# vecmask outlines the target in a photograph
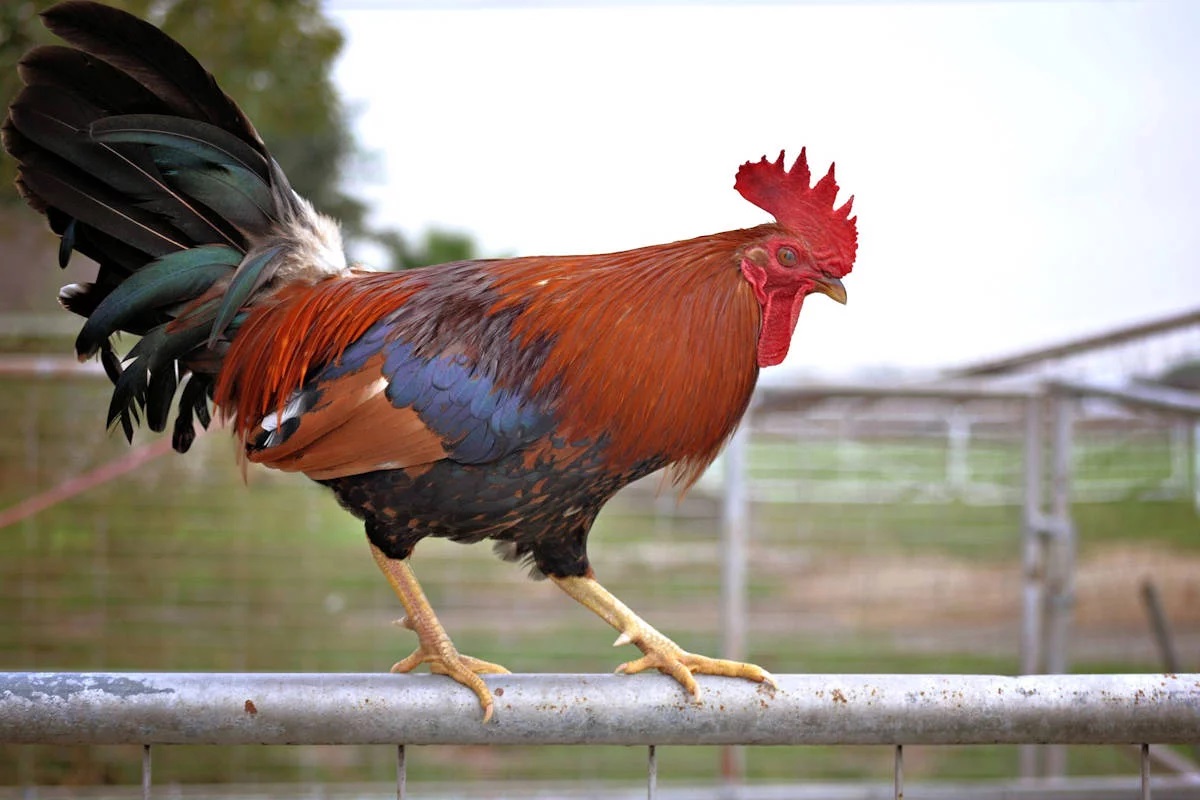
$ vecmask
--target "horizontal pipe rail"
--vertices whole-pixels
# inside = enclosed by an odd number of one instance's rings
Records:
[[[105,377],[105,373],[100,363],[96,361],[81,363],[75,358],[55,356],[27,355],[0,355],[0,376],[61,378],[88,377]]]
[[[1107,386],[1102,384],[1079,381],[1053,380],[1045,383],[1051,390],[1080,397],[1104,398],[1117,401],[1127,405],[1155,411],[1170,412],[1200,418],[1200,393],[1168,386],[1144,383],[1138,383],[1121,386]]]
[[[1036,366],[1043,362],[1080,355],[1165,333],[1172,333],[1190,326],[1200,325],[1200,308],[1139,324],[1124,327],[1063,342],[1056,345],[1030,350],[1003,358],[974,363],[956,368],[949,372],[950,376],[967,377],[1009,373],[1027,367]]]
[[[496,699],[495,720],[484,726],[475,694],[444,677],[429,675],[346,674],[88,673],[0,673],[0,742],[39,744],[538,744],[699,745],[930,744],[1168,744],[1200,741],[1200,674],[990,676],[968,675],[782,675],[775,690],[737,679],[700,677],[702,699],[693,702],[674,681],[660,675],[500,675],[484,677]]]

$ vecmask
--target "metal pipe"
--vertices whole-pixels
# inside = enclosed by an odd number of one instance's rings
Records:
[[[1048,347],[1042,347],[1004,358],[986,361],[960,367],[948,372],[951,376],[977,376],[1009,373],[1022,368],[1040,365],[1047,361],[1076,356],[1158,334],[1172,332],[1200,323],[1200,308],[1144,323],[1124,327],[1075,339]]]
[[[1023,401],[1045,395],[1041,383],[1031,380],[1021,385],[999,386],[978,382],[950,382],[944,381],[898,384],[852,383],[810,383],[782,386],[758,386],[755,391],[756,408],[764,412],[772,412],[798,402],[813,402],[834,399],[876,400],[891,399],[923,399],[957,401],[989,400],[1004,401]]]
[[[1045,385],[1055,393],[1075,395],[1081,397],[1099,397],[1114,400],[1131,407],[1179,414],[1195,418],[1200,416],[1200,400],[1195,392],[1176,388],[1152,384],[1132,384],[1120,386],[1113,386],[1077,381],[1052,380]]]
[[[752,406],[724,450],[724,491],[722,503],[721,613],[722,658],[741,662],[746,659],[748,574],[748,543],[751,520],[749,457],[749,441],[753,410]],[[738,785],[743,781],[745,773],[745,753],[740,747],[725,747],[720,754],[721,779],[728,785]]]
[[[1162,666],[1165,672],[1177,672],[1179,667],[1179,661],[1169,621],[1162,604],[1160,594],[1152,578],[1144,578],[1141,585],[1141,594],[1151,625],[1152,632],[1162,660]]]
[[[1024,476],[1022,549],[1023,571],[1022,618],[1021,639],[1019,645],[1021,672],[1026,675],[1043,671],[1042,630],[1041,608],[1044,591],[1044,555],[1045,547],[1043,421],[1043,403],[1039,400],[1029,400],[1025,406],[1023,464]]]
[[[1020,672],[1027,675],[1044,672],[1043,630],[1042,607],[1045,594],[1045,558],[1046,552],[1044,487],[1043,398],[1032,398],[1025,402],[1023,462],[1024,477],[1022,535],[1022,622],[1019,646]],[[1040,775],[1041,749],[1030,743],[1019,748],[1018,763],[1019,774],[1022,779],[1031,779]]]
[[[151,745],[147,744],[143,746],[142,773],[142,794],[143,800],[151,800],[152,794],[152,752]]]
[[[396,796],[397,800],[406,800],[407,784],[407,754],[405,744],[398,744],[397,749],[396,774]]]
[[[1192,458],[1191,481],[1192,479],[1193,504],[1198,514],[1200,511],[1200,420],[1192,428],[1190,443]]]
[[[727,659],[739,661],[746,659],[747,589],[747,544],[750,522],[748,451],[749,445],[749,420],[744,420],[729,442],[724,453],[724,495],[722,505],[722,537],[721,582],[722,656]]]
[[[1142,800],[1151,800],[1150,764],[1149,751],[1149,744],[1143,743],[1141,746],[1140,772],[1141,784],[1141,794]]]
[[[647,800],[656,800],[658,768],[657,759],[657,751],[655,745],[649,745],[647,759]]]
[[[1071,513],[1072,460],[1074,420],[1074,402],[1071,398],[1056,397],[1053,402],[1052,421],[1050,514],[1054,523],[1047,567],[1047,620],[1045,634],[1044,659],[1047,673],[1066,673],[1069,666],[1069,636],[1074,604],[1074,581],[1076,550],[1075,531]]]
[[[1069,636],[1073,616],[1076,543],[1070,503],[1075,399],[1059,395],[1052,399],[1051,479],[1050,515],[1054,524],[1047,550],[1044,603],[1046,615],[1044,631],[1045,641],[1043,648],[1046,672],[1058,674],[1067,673],[1069,666]],[[1045,777],[1065,777],[1067,770],[1067,750],[1061,746],[1052,746],[1045,749]]]
[[[1045,675],[1010,677],[971,675],[779,675],[777,690],[742,680],[699,676],[702,698],[694,703],[673,680],[661,675],[489,675],[484,678],[496,699],[495,722],[483,726],[475,694],[440,675],[362,674],[0,673],[0,742],[38,744],[613,744],[617,745],[818,744],[1016,744],[1026,742],[1092,744],[1186,743],[1200,738],[1200,674],[1150,675]]]
[[[106,374],[98,360],[81,363],[75,358],[52,356],[34,356],[6,354],[0,356],[0,375],[27,378],[105,378]]]

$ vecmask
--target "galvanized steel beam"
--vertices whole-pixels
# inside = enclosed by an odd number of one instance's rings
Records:
[[[502,675],[485,677],[496,699],[495,720],[484,726],[475,694],[442,676],[369,674],[0,673],[0,742],[59,744],[595,744],[640,745],[980,744],[987,743],[1164,744],[1200,741],[1200,674],[1154,675],[1049,675],[1014,677],[962,675],[779,675],[777,691],[741,680],[701,677],[702,701],[694,703],[673,680],[657,675]]]

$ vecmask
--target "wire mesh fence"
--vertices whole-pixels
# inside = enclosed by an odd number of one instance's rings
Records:
[[[1022,606],[1023,397],[873,397],[832,392],[757,409],[749,449],[745,656],[777,673],[1018,673]],[[187,458],[151,451],[129,472],[11,525],[0,534],[0,670],[357,672],[385,669],[412,647],[411,634],[389,624],[400,610],[370,561],[361,528],[320,488],[299,477],[252,469],[243,479],[229,439],[218,432],[202,437]],[[1104,401],[1082,401],[1074,421],[1072,510],[1080,542],[1074,578],[1070,665],[1079,672],[1153,672],[1164,663],[1141,598],[1146,580],[1154,585],[1182,670],[1200,665],[1200,533],[1195,504],[1195,432],[1189,420],[1168,414],[1134,413]],[[690,650],[713,653],[721,648],[721,473],[716,470],[682,501],[652,478],[618,496],[596,524],[590,548],[598,576],[633,608]],[[494,559],[488,549],[427,540],[417,550],[413,566],[459,648],[523,673],[589,673],[610,668],[628,656],[609,648],[609,631],[552,587]],[[101,429],[108,386],[94,375],[0,375],[0,509],[12,507],[128,454],[124,442]],[[163,782],[289,781],[305,784],[388,779],[395,754],[376,747],[227,748],[206,745],[160,759],[155,771]],[[620,747],[479,749],[467,745],[438,747],[413,767],[418,781],[606,781],[642,775],[645,756]],[[139,762],[124,749],[0,745],[0,784],[137,783]],[[888,782],[893,768],[890,748],[756,748],[745,753],[744,778],[750,782],[850,778]],[[904,767],[910,780],[1011,778],[1018,769],[1015,747],[981,746],[910,752]],[[717,747],[695,747],[672,755],[661,767],[665,780],[722,781],[730,764]],[[1129,760],[1103,748],[1070,750],[1067,768],[1074,775],[1128,774]]]

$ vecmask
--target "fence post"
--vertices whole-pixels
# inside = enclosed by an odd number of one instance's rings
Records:
[[[746,591],[747,555],[746,550],[750,521],[748,450],[752,409],[745,416],[727,446],[724,455],[724,490],[722,504],[722,551],[721,572],[722,654],[724,658],[739,661],[746,659]],[[721,751],[721,772],[726,784],[738,784],[743,780],[745,761],[741,747],[727,746]]]
[[[1065,394],[1056,394],[1052,403],[1051,476],[1050,521],[1046,568],[1046,595],[1044,599],[1046,615],[1044,654],[1046,673],[1063,674],[1069,670],[1069,637],[1074,605],[1074,575],[1076,555],[1076,537],[1070,509],[1075,398]],[[1066,749],[1061,746],[1050,746],[1046,752],[1046,777],[1060,777],[1066,774]]]
[[[1193,496],[1193,503],[1197,514],[1200,514],[1200,422],[1196,422],[1192,427],[1190,444],[1192,460],[1191,475],[1191,480]]]
[[[970,468],[969,461],[972,420],[961,402],[954,405],[947,419],[947,449],[946,478],[951,496],[957,499],[965,499],[970,484]]]
[[[1042,603],[1044,588],[1043,444],[1043,397],[1036,396],[1026,400],[1023,452],[1024,485],[1023,498],[1023,561],[1022,620],[1020,650],[1020,672],[1025,675],[1041,673],[1043,662],[1042,639]],[[1021,778],[1033,778],[1039,774],[1039,749],[1034,745],[1021,745],[1019,752],[1019,773]]]
[[[1074,602],[1075,532],[1070,509],[1075,398],[1066,393],[1055,393],[1048,401],[1044,398],[1031,399],[1026,407],[1024,529],[1024,592],[1021,652],[1021,670],[1023,674],[1063,674],[1069,668],[1068,641]],[[1022,778],[1061,776],[1066,773],[1066,750],[1060,747],[1021,746],[1018,769]],[[1048,404],[1052,428],[1049,464],[1046,463],[1045,415]]]

